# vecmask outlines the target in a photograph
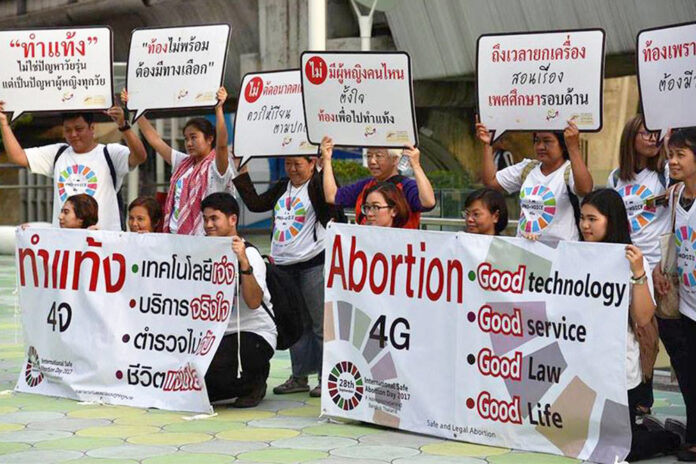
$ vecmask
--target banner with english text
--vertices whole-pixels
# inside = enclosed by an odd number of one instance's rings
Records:
[[[326,236],[324,349],[321,414],[363,421],[454,440],[555,454],[601,463],[612,463],[627,456],[631,441],[626,384],[626,348],[630,272],[623,245],[561,241],[556,248],[518,238],[358,226],[331,223]]]
[[[123,405],[208,413],[212,412],[203,377],[224,334],[229,317],[233,317],[237,262],[228,238],[191,237],[165,234],[142,234],[102,231],[27,228],[17,230],[17,263],[19,294],[26,356],[16,387],[16,391]]]

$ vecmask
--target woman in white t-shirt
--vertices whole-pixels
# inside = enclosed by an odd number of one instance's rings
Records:
[[[204,235],[203,223],[200,206],[202,199],[213,193],[226,191],[231,192],[232,188],[230,184],[233,176],[233,171],[229,161],[227,141],[227,129],[224,117],[223,105],[227,98],[227,91],[222,86],[217,92],[217,103],[215,107],[216,121],[215,128],[207,119],[200,117],[189,119],[184,126],[183,133],[185,141],[186,154],[175,150],[163,140],[148,120],[143,116],[138,119],[138,125],[145,139],[166,162],[172,166],[172,174],[170,180],[170,186],[164,208],[163,232],[190,235]],[[121,98],[124,103],[128,100],[128,92],[124,89],[121,94]]]
[[[653,297],[652,278],[649,265],[640,248],[631,243],[627,216],[623,201],[617,192],[612,189],[600,189],[589,194],[583,199],[581,211],[580,227],[584,241],[626,244],[625,251],[630,267],[629,321],[627,325],[626,366],[626,386],[628,390],[628,405],[632,436],[630,452],[626,459],[632,462],[659,454],[672,452],[680,446],[681,440],[677,432],[665,430],[655,418],[651,424],[663,430],[649,430],[645,425],[636,423],[635,411],[639,399],[642,374],[639,345],[635,335],[635,330],[650,324],[656,307]]]
[[[579,131],[575,123],[571,119],[564,132],[534,132],[533,137],[536,160],[527,159],[500,171],[496,171],[491,144],[491,135],[484,124],[477,122],[476,126],[477,136],[484,145],[482,167],[482,179],[485,186],[510,193],[519,191],[521,212],[517,231],[517,235],[529,238],[554,241],[580,239],[576,220],[579,213],[578,196],[582,197],[592,191],[593,185],[592,178],[581,156],[579,144]]]

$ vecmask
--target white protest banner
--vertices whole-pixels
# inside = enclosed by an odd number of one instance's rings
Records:
[[[410,61],[409,55],[403,52],[304,52],[301,57],[302,93],[309,142],[318,145],[324,136],[331,137],[335,145],[367,147],[390,147],[401,148],[408,144],[417,145],[417,135]]]
[[[307,141],[304,113],[302,102],[301,75],[300,70],[285,70],[261,73],[252,73],[245,75],[242,81],[235,121],[234,153],[236,157],[242,157],[241,166],[255,157],[290,156],[299,156],[317,155],[318,148]]]
[[[107,109],[113,105],[112,52],[112,33],[110,27],[72,27],[68,28],[56,28],[0,31],[0,55],[4,64],[0,69],[0,100],[5,102],[5,111],[13,113],[13,121],[25,112],[74,111],[91,111]]]
[[[696,23],[648,29],[640,32],[637,37],[636,53],[639,88],[646,129],[660,132],[659,140],[663,139],[669,129],[696,126],[696,116],[693,109],[696,104],[696,83],[692,83],[696,69]]]
[[[127,69],[126,86],[128,93],[127,109],[135,112],[134,120],[139,118],[146,111],[156,109],[173,109],[211,107],[216,104],[216,92],[223,82],[230,31],[229,24],[191,26],[167,28],[145,28],[132,30]]]
[[[326,292],[321,413],[450,439],[548,453],[613,464],[627,455],[631,440],[626,384],[626,345],[630,272],[623,245],[573,242],[560,242],[557,248],[516,238],[331,224],[326,239]]]
[[[477,89],[480,121],[498,138],[507,130],[564,130],[568,120],[573,120],[581,131],[598,131],[602,128],[603,78],[605,32],[600,29],[585,30],[485,35],[479,37],[477,45]]]
[[[19,296],[27,357],[16,386],[17,391],[114,404],[208,413],[212,412],[203,377],[224,334],[229,316],[233,318],[236,281],[236,258],[232,252],[229,239],[192,237],[164,234],[140,234],[104,231],[29,228],[17,231],[17,260]]]

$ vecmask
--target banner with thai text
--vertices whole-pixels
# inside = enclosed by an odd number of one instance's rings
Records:
[[[479,115],[482,123],[498,138],[507,130],[563,130],[572,119],[581,131],[598,131],[602,128],[603,77],[605,32],[600,29],[585,30],[481,35],[477,43],[477,84]]]
[[[137,119],[148,110],[212,107],[216,104],[216,92],[223,82],[230,31],[228,23],[211,25],[191,26],[167,28],[145,28],[132,30],[127,68],[126,87],[128,91],[127,109],[136,113],[133,119]]]
[[[19,294],[26,351],[26,358],[15,389],[24,392],[115,404],[208,413],[212,411],[207,395],[204,376],[224,334],[229,316],[233,317],[236,280],[236,259],[229,239],[192,237],[164,234],[142,234],[102,231],[30,228],[17,231],[17,262]]]
[[[306,120],[308,141],[318,145],[324,136],[331,137],[335,145],[366,147],[403,147],[407,144],[417,145],[417,134],[410,62],[409,54],[401,52],[303,52],[301,59],[302,81],[302,93]]]
[[[660,131],[660,141],[666,134],[668,129],[696,126],[696,116],[693,109],[696,104],[696,82],[692,83],[696,69],[696,23],[681,25],[648,29],[640,32],[637,37],[636,54],[639,88],[646,129],[653,131]]]
[[[113,103],[112,54],[112,33],[110,27],[73,27],[69,28],[55,28],[0,31],[0,55],[4,61],[0,71],[0,100],[5,102],[5,112],[12,112],[14,120],[25,112],[46,112],[91,111],[108,109]]]
[[[236,157],[242,157],[242,165],[255,157],[290,156],[300,156],[317,155],[318,147],[309,143],[307,139],[302,101],[301,70],[285,70],[262,73],[252,73],[245,75],[242,81],[235,121],[234,153]]]
[[[563,455],[583,460],[613,464],[627,455],[631,442],[626,384],[626,353],[630,272],[623,245],[598,243],[560,242],[557,248],[519,238],[331,224],[326,239],[326,292],[321,413],[455,440]]]

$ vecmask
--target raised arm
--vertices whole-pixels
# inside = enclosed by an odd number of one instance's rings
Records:
[[[410,159],[416,183],[418,189],[419,199],[423,208],[427,210],[435,207],[436,201],[432,186],[424,171],[420,162],[420,151],[411,145],[407,145],[406,149],[403,150],[402,156],[406,156]]]
[[[576,193],[580,196],[584,196],[591,192],[593,188],[593,180],[591,175],[581,156],[579,141],[579,131],[575,123],[569,119],[568,126],[564,131],[564,137],[571,163],[571,167]]]
[[[119,130],[122,134],[130,151],[128,162],[130,167],[134,167],[143,163],[147,157],[147,153],[143,144],[139,137],[135,133],[125,119],[124,109],[117,105],[115,105],[105,112],[117,125]]]
[[[632,294],[630,310],[631,318],[638,327],[643,327],[650,323],[655,311],[656,306],[651,295],[647,280],[640,284],[632,284],[631,289]],[[638,279],[647,278],[647,272],[651,271],[645,268],[643,260],[643,255],[640,249],[634,245],[626,245],[626,256],[630,264],[631,274],[634,279]]]
[[[256,279],[253,273],[249,274],[245,274],[237,273],[240,280],[240,290],[245,303],[252,310],[260,307],[263,299],[263,291]],[[246,271],[250,269],[250,264],[246,252],[246,246],[243,240],[237,236],[232,236],[232,248],[237,257],[239,265],[238,266],[239,271]]]
[[[11,163],[13,163],[23,167],[29,167],[28,160],[26,154],[14,135],[6,115],[4,112],[4,102],[0,100],[0,132],[4,146],[6,152]]]
[[[338,188],[334,175],[332,165],[332,154],[334,145],[332,139],[328,137],[324,137],[321,142],[320,148],[321,152],[323,184],[323,187],[326,203],[331,204],[335,204],[335,199]]]
[[[138,126],[143,136],[151,147],[169,164],[172,165],[172,148],[163,140],[149,121],[145,116],[141,116],[137,121]],[[128,101],[128,94],[126,89],[123,89],[121,93],[121,99],[124,104]]]
[[[229,163],[229,157],[227,141],[228,137],[228,132],[224,116],[223,105],[227,98],[227,92],[224,87],[220,87],[216,93],[217,103],[215,108],[216,120],[216,166],[218,171],[222,176],[227,171]]]
[[[482,169],[481,173],[482,181],[485,186],[502,192],[504,190],[498,182],[496,178],[496,174],[497,170],[494,161],[494,155],[491,143],[491,136],[486,126],[479,121],[478,116],[476,116],[476,135],[483,145]]]

